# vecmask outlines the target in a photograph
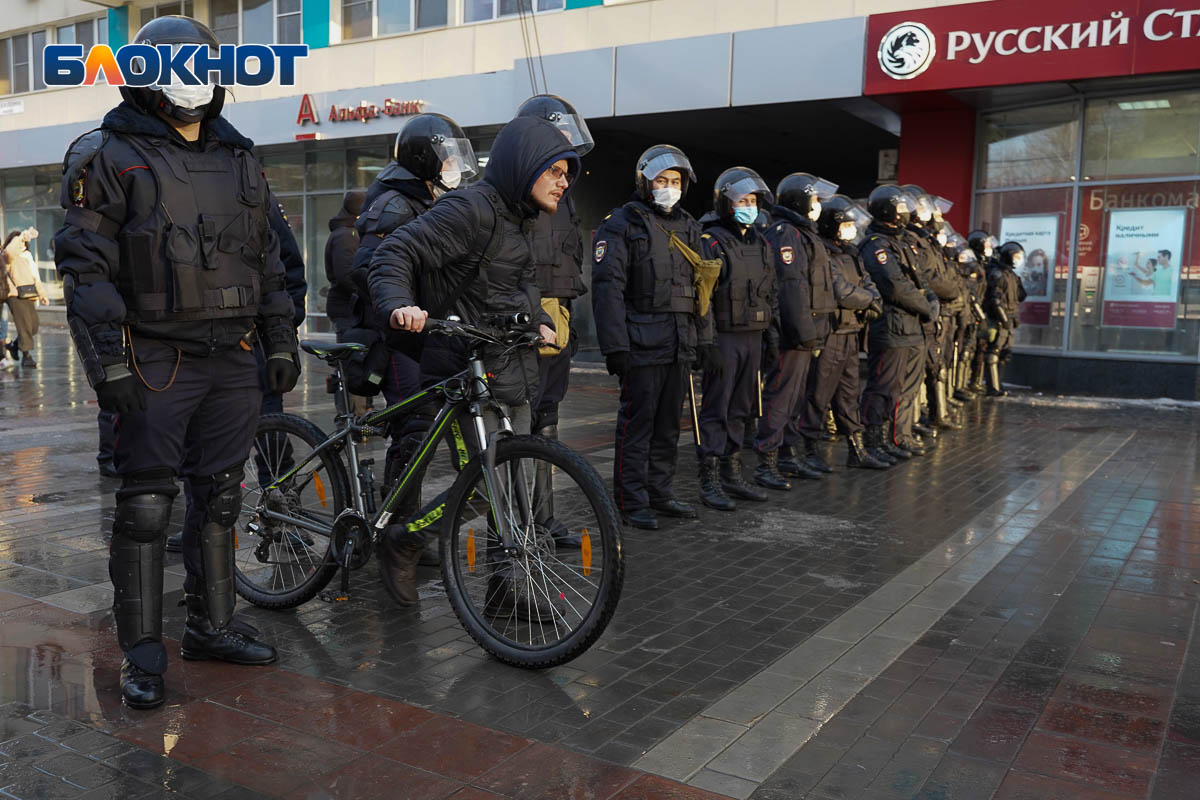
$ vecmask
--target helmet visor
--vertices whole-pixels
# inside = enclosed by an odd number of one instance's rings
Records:
[[[826,180],[817,177],[808,189],[809,193],[815,195],[820,201],[828,201],[837,191],[838,185]]]
[[[869,226],[873,219],[871,215],[855,204],[851,204],[845,208],[844,213],[848,221],[853,222],[858,229],[862,230]]]
[[[650,159],[638,169],[646,181],[652,181],[667,170],[676,170],[684,173],[694,183],[696,179],[695,174],[689,161],[681,152],[665,152]]]
[[[448,138],[438,135],[431,139],[430,146],[435,155],[441,160],[441,172],[459,173],[462,179],[467,179],[479,173],[479,164],[469,139],[463,138]]]
[[[953,207],[954,203],[940,196],[935,196],[933,199],[936,214],[941,215],[947,214]]]
[[[769,196],[768,188],[761,178],[754,176],[746,176],[720,187],[722,194],[735,203],[750,194],[762,193]]]
[[[545,118],[557,127],[563,134],[570,144],[572,149],[580,156],[585,155],[594,148],[594,140],[583,117],[577,114],[570,114],[563,112],[556,111],[547,114]]]
[[[927,222],[933,218],[934,206],[928,195],[917,195],[913,197],[914,202],[913,211],[914,215],[923,222]]]

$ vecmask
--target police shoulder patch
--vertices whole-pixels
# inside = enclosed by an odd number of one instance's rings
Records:
[[[877,249],[875,253],[876,260],[881,264],[886,264],[888,261],[888,255],[886,251],[882,249]]]
[[[793,263],[794,257],[794,249],[790,246],[785,246],[780,248],[780,256],[784,264],[789,265]]]
[[[283,202],[277,202],[277,207],[279,211],[281,217],[286,224],[290,227],[290,222],[287,217],[286,212],[282,203]]]
[[[83,206],[85,201],[86,189],[86,168],[84,168],[79,176],[73,182],[71,186],[71,195],[72,203],[76,206]]]
[[[606,252],[607,248],[606,240],[601,240],[595,245],[594,260],[599,263],[603,258]]]

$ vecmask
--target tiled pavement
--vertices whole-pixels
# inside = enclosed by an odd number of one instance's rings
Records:
[[[730,516],[707,511],[698,522],[627,534],[628,579],[617,616],[598,645],[572,664],[544,673],[520,672],[487,660],[460,629],[432,572],[419,611],[389,607],[370,567],[353,575],[351,601],[334,605],[315,601],[286,614],[242,609],[282,651],[280,667],[264,670],[172,663],[168,709],[135,716],[118,705],[104,558],[113,484],[94,473],[94,408],[63,335],[42,335],[42,369],[0,378],[0,701],[0,795],[133,797],[138,795],[239,796],[468,797],[694,797],[703,789],[738,797],[1188,797],[1200,776],[1200,658],[1193,645],[1200,572],[1195,411],[1037,409],[1018,400],[982,403],[971,410],[971,435],[950,434],[931,456],[883,473],[845,472]],[[575,376],[562,435],[607,474],[611,469],[612,380],[584,370]],[[331,411],[314,368],[288,406],[327,426]],[[690,447],[681,452],[680,495],[694,500]],[[183,615],[169,602],[167,632],[178,636]],[[172,561],[167,587],[178,589],[181,567]]]

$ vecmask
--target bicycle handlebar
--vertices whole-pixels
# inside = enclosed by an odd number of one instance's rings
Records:
[[[525,330],[512,330],[513,327],[528,326],[532,318],[530,314],[522,312],[495,316],[495,320],[502,324],[497,326],[508,328],[502,338],[480,328],[457,321],[430,318],[426,319],[423,329],[425,333],[460,337],[480,342],[506,346],[532,346],[541,343],[541,337],[538,332]]]

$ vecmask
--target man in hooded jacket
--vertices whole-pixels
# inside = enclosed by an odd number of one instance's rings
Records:
[[[529,236],[536,215],[554,212],[579,170],[579,159],[555,126],[543,119],[519,116],[503,128],[494,142],[484,180],[444,196],[430,211],[388,235],[376,250],[370,264],[369,285],[376,314],[394,329],[420,333],[428,317],[440,318],[453,313],[469,324],[484,325],[497,316],[528,313],[548,344],[556,339],[550,318],[541,308]],[[537,393],[537,353],[525,348],[487,365],[493,397],[509,406],[514,429],[528,433],[530,420],[528,404]],[[424,542],[424,535],[408,533],[403,522],[387,527],[381,545],[391,549],[393,596],[400,602],[416,603],[415,566]],[[440,337],[423,345],[421,360],[421,384],[428,386],[459,373],[467,367],[467,346],[456,338]],[[519,605],[514,597],[490,598],[489,606],[500,604]]]
[[[365,193],[360,190],[354,190],[346,193],[341,209],[328,221],[330,233],[327,239],[324,254],[324,267],[329,286],[326,305],[326,313],[339,336],[352,325],[353,286],[350,277],[359,243],[359,236],[355,228],[355,223],[364,205]]]

